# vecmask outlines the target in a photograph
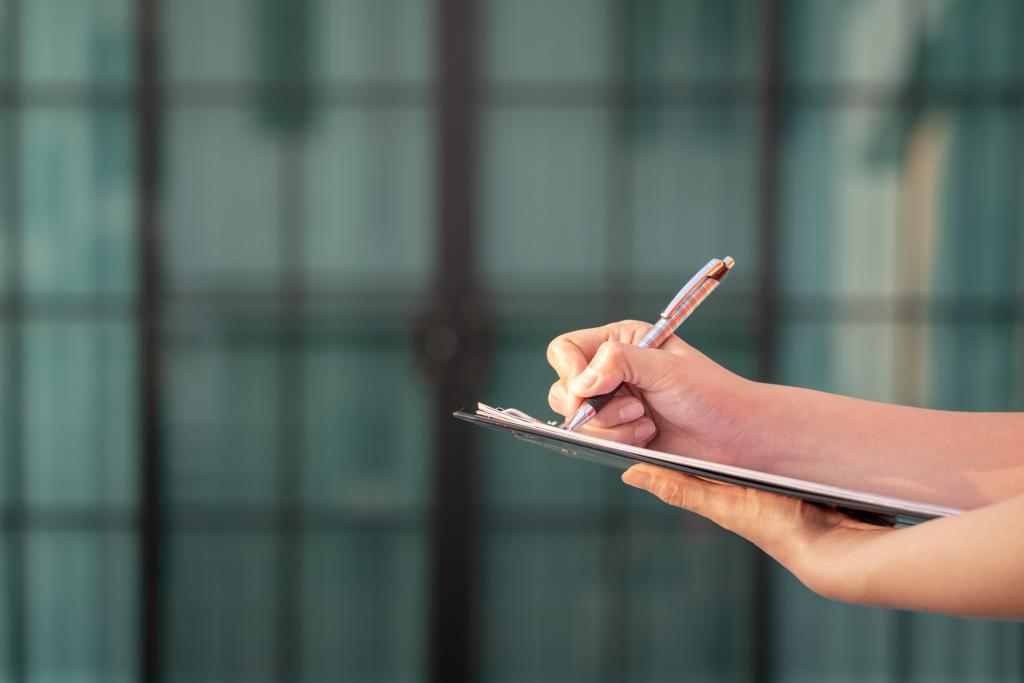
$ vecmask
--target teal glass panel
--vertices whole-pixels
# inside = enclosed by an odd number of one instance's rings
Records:
[[[267,46],[261,42],[261,14],[272,4],[261,0],[174,0],[159,3],[162,46],[162,61],[165,77],[173,83],[229,82],[238,83],[252,83],[262,78],[260,54]]]
[[[31,505],[88,505],[128,506],[134,502],[136,447],[136,379],[135,342],[131,325],[119,321],[105,322],[25,322],[23,335],[25,388],[25,467],[26,501]]]
[[[137,679],[138,623],[136,599],[138,589],[136,541],[129,532],[67,532],[33,531],[27,538],[26,595],[27,627],[25,634],[27,649],[27,681],[101,681],[113,683],[128,683]]]
[[[772,569],[773,602],[775,606],[771,626],[772,645],[776,654],[777,680],[805,683],[827,681],[836,683],[897,682],[900,660],[907,654],[899,650],[905,646],[901,632],[904,613],[842,604],[822,598],[809,590],[783,568],[775,564]]]
[[[0,44],[8,46],[14,26],[10,16],[11,10],[9,0],[0,2]],[[11,73],[11,66],[8,62],[7,50],[0,50],[0,84],[7,82],[15,75]]]
[[[1019,364],[1018,355],[1024,338],[1021,330],[1011,318],[1002,321],[945,323],[935,324],[929,332],[929,404],[937,408],[954,410],[987,411],[1020,410],[1019,399],[1021,374],[1010,371]]]
[[[168,494],[174,503],[217,504],[252,504],[273,502],[278,496],[278,462],[280,421],[279,356],[274,337],[264,329],[231,324],[229,319],[222,326],[206,331],[183,330],[169,344],[165,384],[166,456],[165,474]]]
[[[432,440],[428,418],[427,388],[407,346],[373,339],[362,342],[311,341],[303,355],[305,398],[303,409],[306,451],[304,462],[305,501],[308,505],[347,508],[358,512],[386,514],[396,510],[409,510],[425,503]]]
[[[91,0],[87,2],[69,2],[65,0],[33,0],[20,4],[22,18],[21,27],[23,77],[28,84],[77,84],[84,83],[127,84],[134,78],[135,28],[135,4],[129,0]]]
[[[660,515],[665,525],[635,523],[625,543],[628,549],[627,584],[624,592],[627,619],[622,634],[628,644],[625,656],[629,674],[622,679],[641,683],[668,683],[674,681],[752,681],[753,621],[750,607],[753,599],[752,548],[743,541],[689,513],[670,508],[655,500],[667,514]]]
[[[311,3],[314,16],[316,55],[314,62],[324,78],[335,82],[378,84],[384,83],[423,84],[431,80],[434,72],[434,0],[316,0]]]
[[[762,8],[760,3],[752,3],[745,0],[635,0],[626,4],[630,17],[631,35],[630,76],[640,83],[688,82],[714,82],[729,81],[754,83],[759,76],[762,51]]]
[[[790,0],[782,4],[781,14],[783,39],[781,43],[784,79],[797,83],[831,84],[837,81],[893,85],[901,84],[914,70],[915,46],[911,41],[913,27],[913,3],[888,0],[880,2],[850,2],[846,0]]]
[[[366,79],[416,77],[428,66],[419,60],[428,54],[425,2],[418,0],[375,2],[368,0],[224,0],[178,0],[161,4],[162,50],[167,78],[176,86],[217,83],[245,86],[283,81],[293,85],[313,81],[315,75],[346,79],[353,75]]]
[[[1021,237],[1020,158],[1024,143],[1020,108],[980,105],[945,108],[936,105],[929,113],[937,148],[933,174],[934,190],[930,196],[934,218],[933,270],[930,274],[931,289],[936,295],[950,297],[981,295],[998,299],[1024,293],[1024,282],[1017,274],[1023,241]],[[970,264],[986,264],[981,270]]]
[[[668,505],[652,494],[629,486],[621,482],[621,475],[612,491],[620,499],[623,510],[632,516],[637,526],[633,531],[638,534],[652,534],[669,527],[679,528],[680,534],[687,533],[693,528],[702,529],[701,518],[694,516],[675,507]],[[692,524],[696,519],[696,528]]]
[[[924,614],[905,615],[908,621],[907,668],[912,674],[906,679],[912,683],[951,683],[968,680],[983,683],[993,683],[1005,681],[1024,681],[1024,650],[1020,645],[1022,629],[1020,623],[1002,623],[987,621],[958,619]]]
[[[482,255],[490,290],[498,292],[527,290],[535,293],[572,290],[594,293],[601,287],[601,274],[607,266],[609,167],[610,122],[608,113],[598,108],[568,108],[553,110],[517,108],[490,111],[485,118],[482,223]]]
[[[927,215],[916,219],[901,212],[901,181],[904,171],[905,142],[896,134],[905,123],[901,111],[894,109],[843,109],[794,106],[785,122],[781,144],[782,157],[780,242],[778,251],[785,264],[780,269],[780,286],[786,295],[819,298],[831,295],[880,297],[919,288],[925,276],[918,252],[926,246],[929,229]],[[909,258],[913,267],[903,267]]]
[[[502,433],[485,432],[479,435],[484,487],[483,504],[491,515],[515,518],[518,513],[536,514],[543,509],[566,513],[588,509],[592,515],[604,500],[603,492],[619,475],[617,470],[567,457]],[[527,337],[510,336],[500,340],[489,387],[484,391],[484,401],[492,405],[522,409],[540,420],[559,419],[548,406],[547,396],[551,384],[558,378],[546,359],[547,344],[557,333]]]
[[[793,322],[782,325],[779,331],[777,367],[778,380],[780,383],[827,391],[834,390],[835,386],[831,379],[832,347],[834,334],[827,324]]]
[[[981,322],[923,322],[888,320],[883,316],[873,321],[795,322],[784,325],[781,331],[779,368],[782,382],[871,399],[953,410],[1018,410],[1020,392],[1014,374],[1008,370],[1021,364],[1018,353],[1022,332],[1012,320]]]
[[[610,79],[615,45],[615,19],[610,0],[487,0],[481,9],[484,21],[482,46],[485,61],[484,76],[491,84],[601,83]]]
[[[756,302],[749,293],[722,290],[720,295],[716,289],[715,298],[700,307],[700,313],[694,313],[675,334],[715,362],[732,372],[751,379],[756,379],[760,368],[758,348]],[[657,314],[658,305],[651,301],[645,308],[650,312],[642,317],[653,319]],[[731,281],[732,274],[727,281]]]
[[[323,111],[308,136],[305,192],[308,204],[305,249],[307,278],[316,286],[343,285],[347,290],[371,292],[421,289],[428,284],[433,255],[434,191],[433,117],[422,107],[392,109],[360,108]]]
[[[614,593],[603,563],[605,549],[603,536],[595,532],[583,530],[558,531],[553,528],[555,522],[547,521],[547,531],[507,531],[489,533],[483,541],[480,679],[493,683],[578,682],[599,680],[614,656],[611,642],[604,636],[608,632],[609,602]]]
[[[275,680],[279,638],[285,627],[280,624],[278,608],[276,543],[273,536],[254,532],[210,532],[175,530],[170,536],[167,578],[163,595],[164,625],[165,680],[169,683],[268,683]]]
[[[739,265],[729,278],[728,291],[752,291],[758,281],[760,254],[759,242],[758,111],[748,107],[705,107],[637,107],[630,118],[631,191],[630,195],[632,243],[629,252],[629,268],[636,288],[677,289],[710,258],[732,255]],[[676,292],[664,291],[665,302],[651,302],[644,318],[656,314]]]
[[[164,184],[165,201],[163,234],[168,284],[172,290],[201,290],[272,289],[277,286],[281,244],[278,227],[281,216],[277,141],[264,119],[254,111],[230,108],[207,109],[180,107],[167,114]]]
[[[1024,22],[1024,6],[1016,0],[927,0],[925,28],[925,59],[924,74],[928,83],[936,85],[955,83],[977,86],[983,84],[1018,84],[1024,68],[1024,57],[1020,49],[1020,37]]]
[[[10,379],[9,344],[9,337],[11,333],[6,322],[0,320],[0,426],[6,436],[13,421],[12,406],[14,397],[15,385]],[[0,436],[0,472],[4,473],[4,480],[0,484],[0,507],[8,501],[9,494],[13,493],[11,490],[10,479],[7,474],[9,465],[8,439]],[[0,611],[0,623],[2,623],[2,611]],[[0,657],[0,662],[5,661]]]
[[[129,109],[103,108],[84,111],[69,109],[30,109],[21,116],[23,128],[22,225],[25,286],[30,293],[51,293],[126,294],[134,291],[135,225],[134,196],[136,188],[135,179],[133,113]]]
[[[917,325],[893,323],[883,318],[878,320],[814,322],[796,321],[784,324],[780,331],[778,367],[779,382],[845,394],[876,401],[918,402],[923,395],[926,378],[923,373],[922,356],[927,350],[928,338]]]
[[[7,260],[8,250],[8,234],[11,228],[8,212],[8,197],[12,190],[12,182],[7,176],[7,164],[0,162],[0,298],[4,294],[8,286]],[[8,134],[11,111],[0,105],[0,160],[6,160],[12,149]],[[3,16],[3,5],[0,3],[0,16]],[[0,26],[0,36],[2,36],[2,26]],[[0,78],[0,87],[2,87],[2,78]]]
[[[11,620],[12,611],[10,603],[11,591],[0,591],[0,683],[14,683],[11,667],[11,638],[13,631]],[[0,535],[0,585],[8,586],[8,575],[11,558],[8,549],[8,535]],[[0,460],[0,467],[4,466]],[[0,504],[4,503],[0,497]]]
[[[302,588],[303,616],[302,668],[304,681],[372,681],[382,683],[411,683],[427,679],[427,603],[428,554],[421,532],[367,532],[312,533],[306,537]]]

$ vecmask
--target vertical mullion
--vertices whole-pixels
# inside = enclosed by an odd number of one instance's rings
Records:
[[[279,612],[277,624],[278,660],[278,679],[283,683],[298,680],[300,671],[298,649],[302,639],[302,574],[305,533],[302,494],[302,478],[305,447],[302,430],[302,418],[305,405],[302,356],[304,335],[303,319],[304,313],[302,258],[305,234],[303,201],[305,177],[301,128],[286,131],[283,143],[281,184],[283,196],[279,239],[283,265],[279,296],[281,327],[278,394],[284,402],[279,406],[281,413],[278,461],[280,483],[278,507],[279,513],[277,600]],[[285,106],[296,107],[296,101],[288,97]],[[290,118],[296,112],[289,112],[285,115]]]
[[[435,30],[438,62],[436,135],[438,195],[435,223],[436,255],[433,301],[418,325],[419,354],[432,383],[433,452],[431,465],[430,566],[430,609],[428,617],[429,679],[435,683],[468,683],[476,678],[478,647],[476,621],[478,602],[478,460],[473,453],[476,441],[470,431],[451,418],[451,411],[469,402],[482,377],[486,350],[487,311],[483,304],[476,274],[477,139],[479,100],[477,88],[478,0],[435,0]]]
[[[158,60],[159,0],[136,0],[136,42],[137,80],[136,84],[137,152],[137,284],[138,288],[136,312],[138,360],[138,415],[139,501],[139,606],[139,680],[149,683],[160,680],[162,671],[161,646],[161,567],[163,555],[163,534],[162,483],[160,477],[161,458],[160,349],[162,326],[162,291],[158,212],[159,124],[159,82]]]
[[[268,88],[271,110],[281,112],[273,121],[281,134],[279,176],[281,196],[278,237],[281,266],[277,295],[279,330],[276,340],[280,423],[277,460],[279,478],[276,539],[277,567],[276,586],[277,628],[276,678],[283,683],[300,679],[303,605],[302,579],[305,538],[302,480],[304,464],[304,443],[302,425],[304,406],[303,358],[304,328],[304,293],[303,256],[305,248],[305,133],[309,120],[311,77],[307,52],[314,2],[294,0],[288,3],[264,3],[265,34],[278,49],[267,52],[272,58],[268,71],[273,81]]]
[[[4,388],[8,393],[8,410],[4,427],[8,460],[6,476],[10,518],[7,559],[7,596],[9,608],[9,672],[13,683],[21,683],[27,679],[27,620],[26,601],[27,587],[24,466],[25,462],[24,443],[25,389],[23,356],[24,310],[21,261],[22,230],[21,191],[21,119],[22,115],[20,59],[21,43],[21,0],[8,0],[7,31],[4,42],[5,56],[9,71],[8,113],[5,125],[8,146],[5,158],[5,185],[0,192],[6,192],[3,222],[7,229],[5,254],[7,327],[10,332],[7,347],[7,382]]]
[[[625,318],[630,307],[632,290],[630,257],[633,246],[633,228],[631,213],[630,129],[634,103],[630,64],[632,53],[632,3],[628,0],[610,0],[605,8],[611,13],[613,26],[619,26],[609,59],[610,78],[608,104],[608,167],[606,201],[607,218],[605,227],[607,250],[604,279],[604,298],[605,319],[611,321]],[[608,584],[607,607],[603,615],[603,674],[606,681],[628,680],[628,637],[630,525],[624,520],[621,507],[612,501],[623,501],[624,490],[617,477],[605,477],[602,489],[605,498],[601,520],[601,556],[605,580]]]
[[[781,128],[781,77],[780,48],[782,37],[781,4],[779,0],[762,0],[762,66],[760,94],[761,109],[759,174],[760,232],[761,267],[760,272],[757,331],[758,345],[758,372],[760,381],[773,381],[776,375],[779,311],[778,260],[779,218],[781,211],[781,196],[779,192],[779,135]],[[753,681],[772,681],[775,677],[774,660],[776,641],[771,637],[773,612],[772,560],[761,551],[754,553],[753,582],[753,630],[751,660]]]

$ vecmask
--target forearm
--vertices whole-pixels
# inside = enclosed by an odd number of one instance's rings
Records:
[[[869,488],[880,493],[969,509],[1024,493],[1024,413],[971,413],[929,410],[874,402],[800,388],[759,384],[756,388],[760,408],[745,446],[758,467],[785,474],[851,488]]]
[[[832,532],[808,545],[807,552],[834,558],[806,582],[827,596],[850,602],[965,616],[993,618],[1024,619],[1024,495],[977,510],[900,530],[879,533],[865,543],[843,528]]]

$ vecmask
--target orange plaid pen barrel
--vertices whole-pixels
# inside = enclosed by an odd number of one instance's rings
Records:
[[[727,256],[723,259],[712,259],[686,283],[660,315],[659,319],[637,345],[642,348],[658,348],[670,336],[717,287],[726,277],[734,265],[734,258]],[[586,399],[566,427],[569,431],[575,431],[587,423],[616,395],[623,385],[621,384],[608,393]]]

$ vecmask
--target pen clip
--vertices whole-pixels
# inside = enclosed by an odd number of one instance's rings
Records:
[[[712,259],[685,284],[660,315],[661,318],[670,318],[686,298],[689,293],[703,280],[707,273],[721,262],[718,258]]]

